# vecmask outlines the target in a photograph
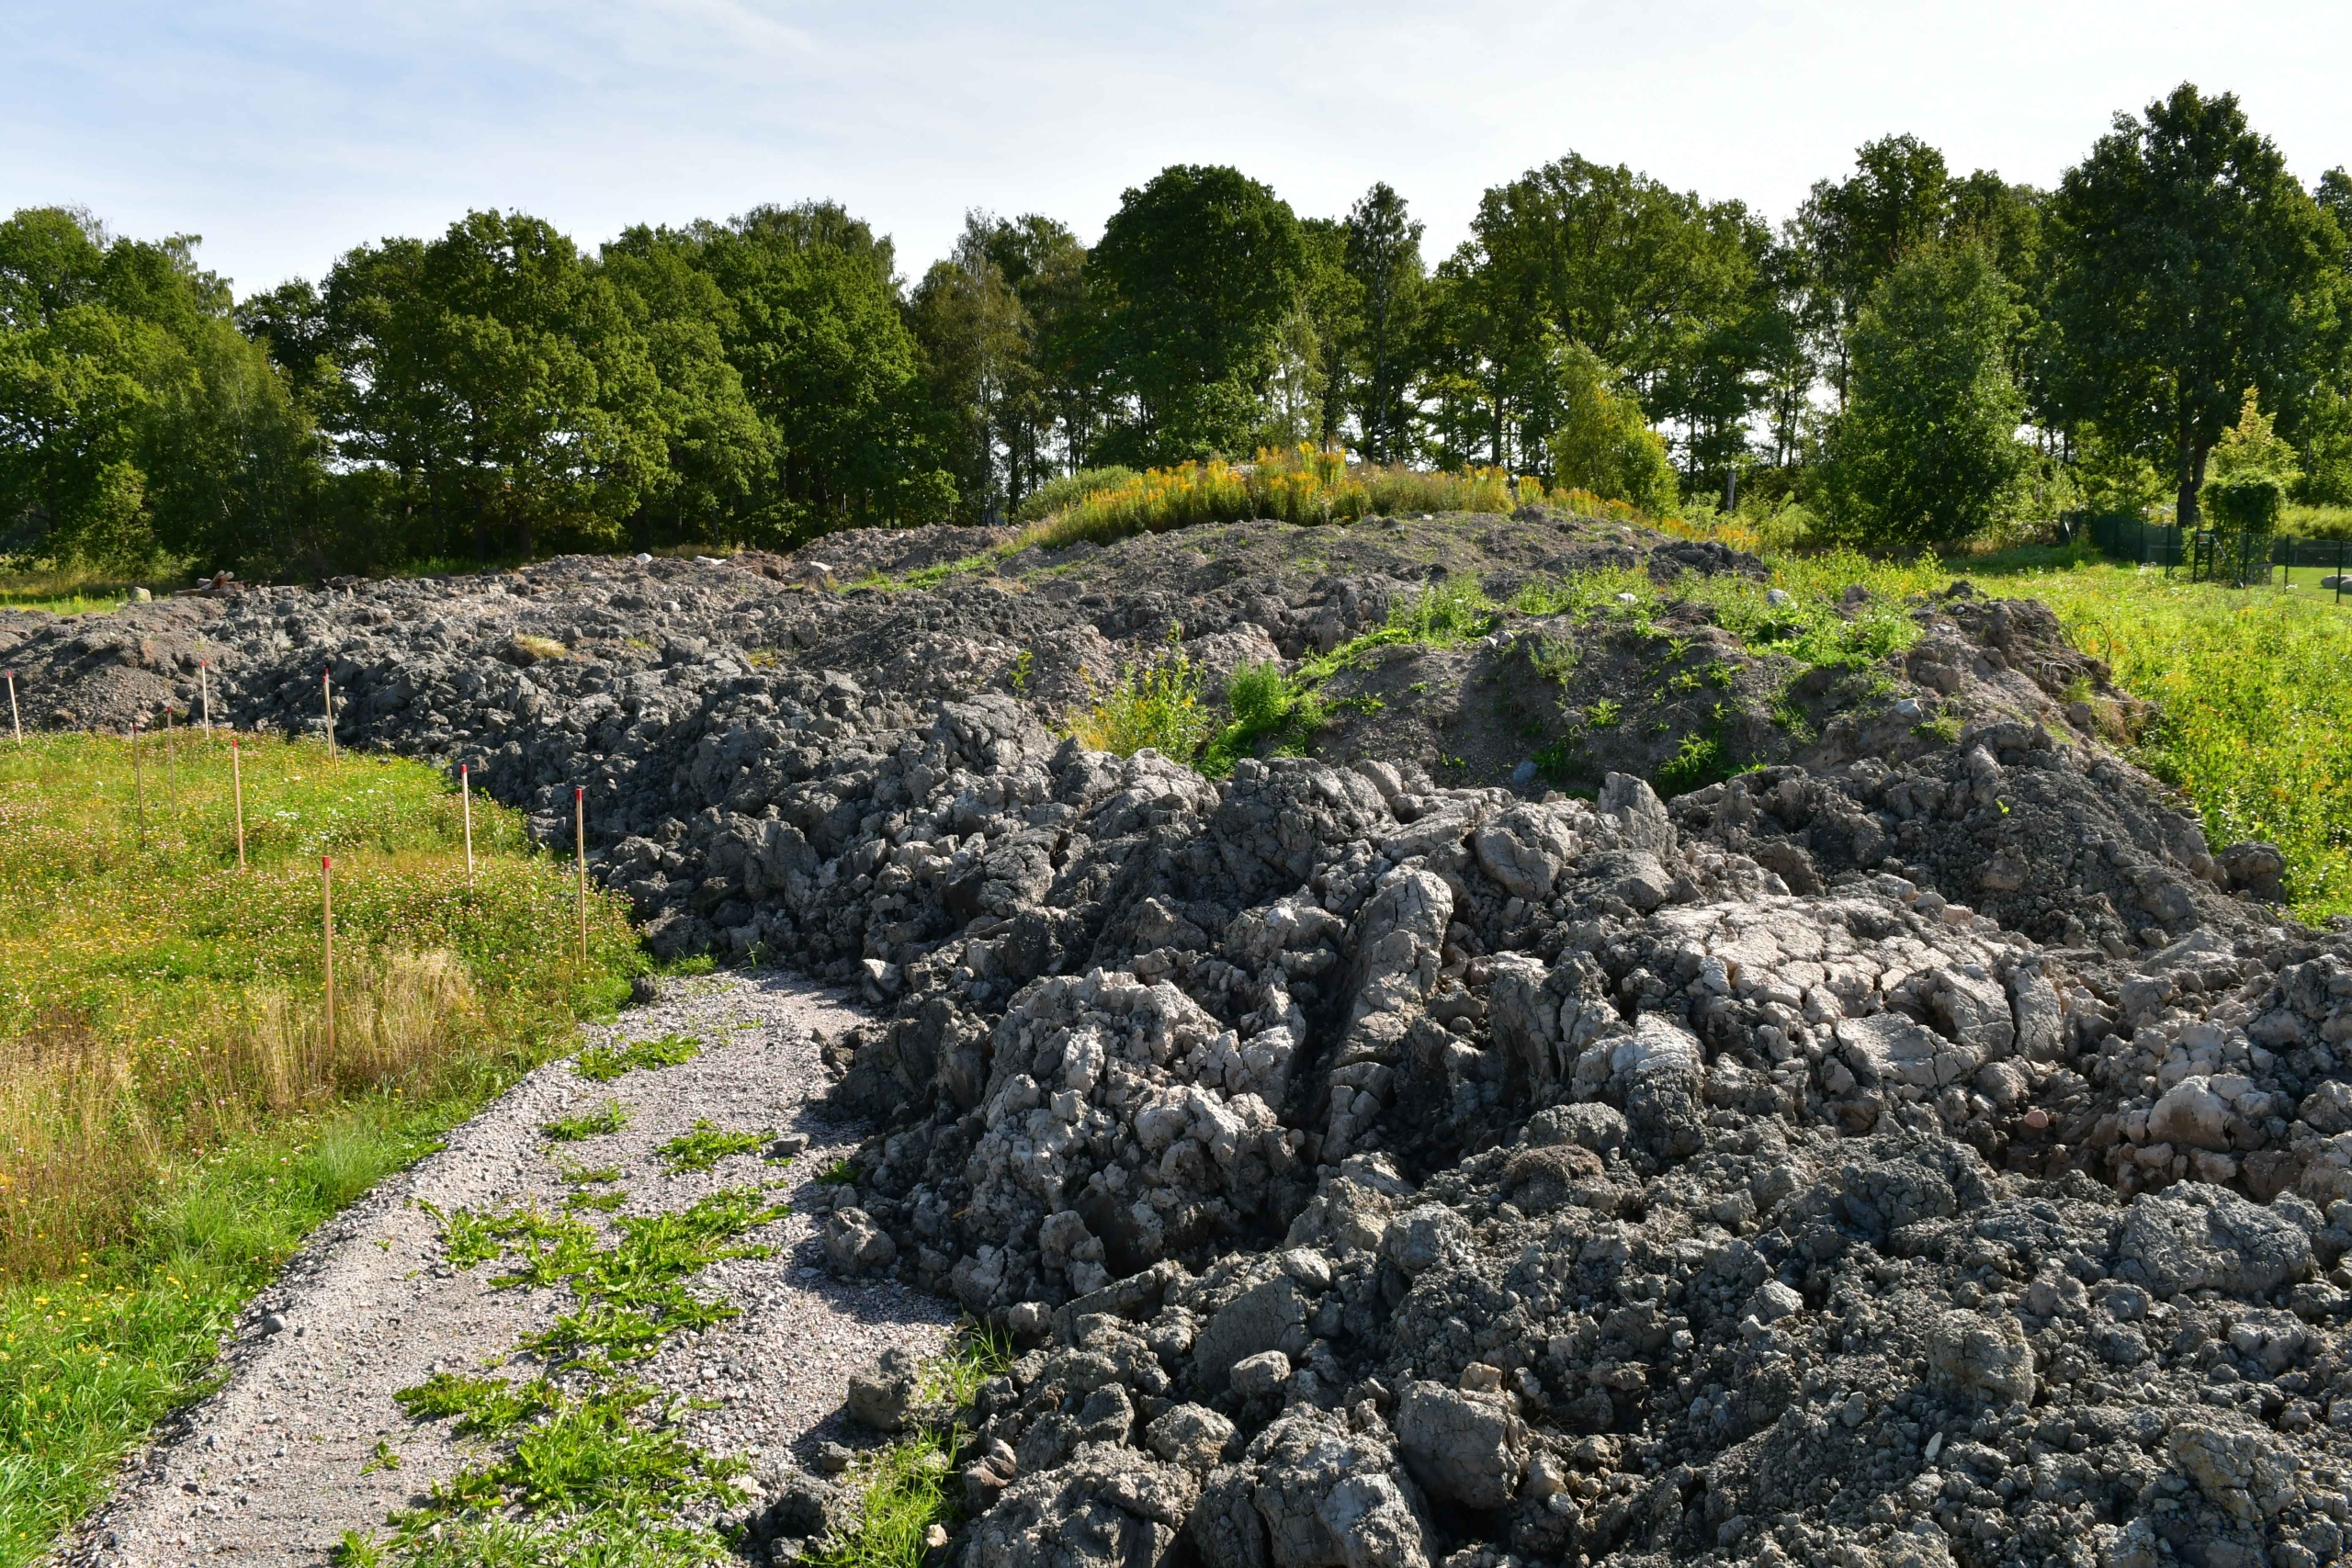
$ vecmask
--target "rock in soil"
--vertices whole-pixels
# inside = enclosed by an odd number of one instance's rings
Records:
[[[2209,846],[2185,806],[2117,751],[2145,716],[2036,604],[1951,592],[1899,607],[1908,640],[1865,670],[1808,669],[1727,633],[1701,586],[1756,562],[1623,525],[1535,511],[1306,530],[1261,522],[974,560],[987,538],[839,536],[787,558],[703,564],[564,559],[514,574],[195,597],[64,622],[11,617],[8,657],[53,723],[105,724],[191,690],[199,656],[240,726],[314,727],[318,670],[334,670],[344,743],[458,762],[560,842],[573,784],[588,787],[594,873],[631,899],[655,953],[771,959],[855,994],[865,1013],[820,1036],[831,1116],[865,1122],[850,1187],[809,1192],[812,1290],[867,1302],[876,1279],[989,1323],[1019,1353],[969,1410],[948,1561],[1263,1565],[1589,1562],[2318,1564],[2344,1559],[2352,1485],[2352,942],[2283,918],[2274,847]],[[1075,705],[1174,639],[1219,684],[1242,660],[1362,652],[1325,684],[1330,726],[1262,744],[1218,781],[1148,749],[1121,759],[1063,738]],[[1663,598],[1647,621],[1506,613],[1473,641],[1349,643],[1430,594],[1602,568],[1645,572]],[[889,1366],[856,1399],[887,1425],[908,1368]],[[786,1486],[752,1519],[823,1512]],[[747,1386],[805,1387],[771,1362]],[[927,585],[858,586],[867,566]]]

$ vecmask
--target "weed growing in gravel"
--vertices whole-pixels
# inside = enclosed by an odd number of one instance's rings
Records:
[[[492,1280],[496,1288],[569,1286],[580,1307],[524,1344],[554,1366],[619,1362],[650,1354],[670,1333],[707,1326],[734,1314],[732,1308],[699,1299],[685,1291],[683,1280],[720,1258],[765,1257],[765,1246],[734,1246],[736,1238],[785,1214],[784,1206],[767,1204],[762,1189],[730,1188],[707,1196],[682,1212],[617,1220],[616,1242],[600,1247],[594,1229],[576,1216],[548,1216],[534,1206],[492,1214],[433,1213],[442,1226],[444,1257],[453,1267],[466,1269],[505,1256],[513,1266]]]
[[[572,1065],[576,1075],[594,1083],[609,1082],[631,1070],[662,1068],[684,1064],[698,1055],[702,1044],[697,1038],[672,1032],[654,1039],[613,1045],[593,1047],[581,1053]]]
[[[1227,700],[1233,717],[1203,749],[1197,764],[1204,776],[1224,778],[1242,757],[1253,755],[1261,742],[1272,737],[1277,754],[1298,754],[1329,716],[1307,682],[1289,676],[1276,660],[1239,665],[1227,679]]]
[[[849,1160],[842,1158],[836,1160],[815,1177],[813,1180],[821,1185],[854,1185],[858,1179],[858,1172]]]
[[[842,1538],[828,1543],[812,1560],[817,1568],[919,1568],[925,1558],[925,1540],[933,1525],[951,1526],[960,1514],[959,1499],[950,1483],[969,1434],[954,1422],[923,1427],[872,1457],[845,1479],[859,1494],[855,1518]],[[944,1353],[923,1369],[918,1398],[926,1406],[969,1407],[983,1382],[1012,1366],[1015,1352],[1009,1337],[986,1326],[967,1322]]]
[[[337,1561],[353,1566],[397,1562],[417,1568],[499,1563],[547,1568],[584,1563],[700,1567],[725,1558],[727,1542],[713,1529],[686,1517],[703,1505],[739,1502],[742,1461],[713,1455],[686,1442],[675,1425],[675,1401],[616,1369],[653,1353],[669,1336],[709,1327],[737,1314],[730,1304],[693,1295],[687,1280],[720,1258],[769,1257],[771,1248],[739,1239],[786,1213],[757,1188],[724,1189],[677,1213],[618,1220],[607,1247],[581,1220],[548,1217],[530,1208],[496,1214],[442,1214],[444,1257],[459,1269],[509,1256],[514,1266],[492,1282],[500,1287],[568,1285],[580,1306],[519,1346],[561,1377],[522,1380],[441,1372],[394,1395],[412,1420],[451,1422],[453,1435],[491,1440],[496,1450],[434,1487],[420,1505],[390,1516],[386,1537],[346,1533]]]
[[[733,1156],[755,1151],[775,1136],[773,1129],[758,1133],[727,1132],[718,1128],[707,1119],[697,1118],[690,1132],[666,1142],[657,1152],[673,1173],[709,1171],[722,1159]]]
[[[982,552],[913,570],[901,579],[902,586],[914,589],[933,588],[957,576],[978,572],[991,568],[999,558],[992,553]]]
[[[926,1556],[926,1538],[931,1528],[955,1517],[954,1461],[964,1436],[959,1429],[924,1429],[884,1450],[843,1478],[859,1494],[855,1517],[846,1535],[808,1559],[813,1568],[920,1568]]]
[[[560,1142],[576,1142],[591,1137],[616,1133],[624,1129],[631,1119],[630,1112],[616,1100],[610,1100],[595,1110],[574,1116],[552,1120],[543,1126],[543,1133],[550,1140]]]
[[[346,1533],[337,1561],[349,1565],[380,1564],[390,1557],[415,1565],[602,1563],[703,1565],[724,1558],[726,1545],[715,1531],[679,1517],[699,1504],[736,1502],[743,1461],[709,1454],[686,1442],[674,1423],[674,1403],[636,1380],[605,1379],[582,1392],[562,1389],[543,1379],[518,1386],[498,1378],[463,1378],[444,1374],[396,1396],[413,1419],[452,1419],[456,1432],[497,1439],[502,1449],[433,1487],[419,1506],[393,1514],[385,1540]]]
[[[564,643],[548,637],[527,634],[516,634],[511,639],[513,646],[538,660],[556,660],[567,658],[570,650]]]
[[[1154,662],[1132,666],[1107,692],[1096,693],[1089,682],[1090,705],[1074,718],[1070,733],[1086,748],[1127,756],[1149,747],[1176,761],[1189,761],[1209,736],[1212,722],[1202,707],[1199,675],[1185,654],[1174,650]]]
[[[944,1403],[960,1408],[971,1405],[982,1382],[1009,1370],[1017,1357],[1011,1336],[987,1324],[968,1320],[963,1324],[946,1351],[927,1367],[918,1391],[920,1404]]]

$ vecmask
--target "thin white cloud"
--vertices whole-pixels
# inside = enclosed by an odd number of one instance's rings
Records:
[[[895,237],[910,275],[948,247],[967,209],[1051,212],[1091,237],[1128,187],[1170,162],[1231,162],[1272,185],[1304,212],[1337,213],[1376,177],[1396,185],[1429,222],[1432,253],[1461,237],[1484,187],[1572,149],[1781,217],[1867,137],[1909,130],[1941,146],[1954,164],[2049,183],[2119,111],[2135,109],[2184,78],[2237,92],[2305,177],[2352,157],[2333,74],[2352,39],[2352,12],[2317,5],[2239,6],[2220,27],[2210,6],[2180,0],[2050,0],[1894,6],[1832,0],[1520,3],[1159,6],[1049,4],[991,12],[922,0],[846,6],[753,0],[546,3],[353,0],[331,8],[276,0],[199,0],[192,5],[34,2],[0,18],[0,203],[84,202],[128,232],[202,231],[208,261],[250,288],[322,268],[350,244],[389,233],[435,231],[469,206],[524,207],[594,244],[629,223],[730,215],[762,201],[837,198]]]

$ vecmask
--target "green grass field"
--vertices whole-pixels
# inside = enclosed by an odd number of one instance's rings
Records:
[[[2276,842],[2288,853],[2288,888],[2294,911],[2308,921],[2352,912],[2352,601],[2307,586],[2236,589],[2165,578],[2158,571],[2100,563],[2066,569],[1973,573],[1990,591],[2041,598],[2053,607],[2077,646],[2109,661],[2119,685],[2160,705],[2159,718],[2142,737],[2136,761],[2191,797],[2215,848],[2249,837]]]
[[[416,763],[326,756],[316,745],[248,739],[242,749],[249,870],[239,873],[226,739],[146,743],[138,776],[120,739],[73,736],[0,745],[0,1566],[37,1559],[65,1523],[101,1496],[120,1454],[204,1384],[221,1331],[306,1234],[537,1063],[571,1045],[577,1019],[616,1007],[642,958],[619,903],[594,897],[588,964],[580,964],[569,865],[529,851],[518,816],[476,799],[477,876],[468,887],[458,807],[437,772]],[[321,999],[320,855],[335,859],[337,1027],[330,1048]]]

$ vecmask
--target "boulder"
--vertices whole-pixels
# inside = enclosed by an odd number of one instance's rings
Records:
[[[1479,1509],[1501,1508],[1509,1503],[1524,1471],[1527,1455],[1526,1435],[1506,1395],[1497,1392],[1468,1392],[1419,1380],[1405,1392],[1396,1420],[1397,1443],[1413,1475],[1431,1495]]]
[[[2116,1275],[2165,1299],[2187,1292],[2211,1288],[2239,1297],[2259,1296],[2308,1276],[2313,1260],[2311,1238],[2297,1224],[2228,1190],[2202,1182],[2181,1182],[2159,1193],[2143,1193],[2133,1200],[2118,1236]]]

